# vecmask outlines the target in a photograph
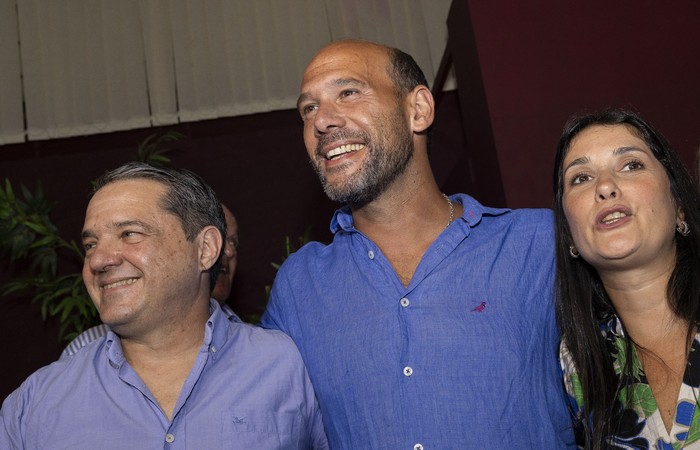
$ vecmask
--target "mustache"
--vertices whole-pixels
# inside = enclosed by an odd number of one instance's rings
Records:
[[[368,146],[372,138],[366,132],[359,130],[353,130],[339,129],[331,133],[325,134],[319,137],[316,148],[316,155],[321,157],[323,148],[337,141],[348,140],[358,140]]]

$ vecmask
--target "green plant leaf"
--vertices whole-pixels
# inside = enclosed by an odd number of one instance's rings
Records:
[[[159,135],[156,133],[150,135],[142,141],[137,150],[135,158],[138,161],[144,162],[155,166],[162,165],[170,162],[170,158],[165,155],[173,150],[167,144],[181,139],[185,136],[180,133],[173,131],[169,131]]]
[[[81,274],[76,273],[61,277],[56,277],[58,262],[57,248],[68,248],[82,265],[84,257],[83,252],[74,241],[65,241],[59,234],[49,215],[52,205],[45,196],[39,183],[34,192],[22,185],[20,190],[22,198],[16,196],[10,180],[6,179],[0,194],[0,255],[11,262],[28,260],[27,271],[0,287],[0,294],[5,295],[26,291],[31,293],[31,301],[38,304],[44,321],[51,316],[57,316],[61,324],[59,333],[61,337],[67,336],[76,324],[83,328],[86,324],[91,326],[97,322],[96,311],[83,285]]]
[[[5,192],[8,204],[9,203],[13,203],[16,201],[12,187],[9,179],[6,179],[5,186]]]

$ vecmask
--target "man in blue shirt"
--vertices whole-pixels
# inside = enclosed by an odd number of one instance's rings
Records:
[[[322,410],[329,443],[333,449],[412,449],[417,450],[487,448],[557,449],[573,447],[573,436],[563,393],[557,359],[558,338],[553,309],[553,233],[551,212],[544,210],[512,210],[486,208],[465,194],[448,197],[438,189],[428,161],[428,133],[434,117],[434,101],[421,71],[411,57],[395,49],[360,41],[341,41],[325,46],[312,60],[304,73],[298,107],[303,120],[306,149],[328,197],[345,205],[334,214],[330,227],[336,236],[330,246],[312,242],[288,258],[278,272],[262,325],[280,329],[294,338],[306,364]]]
[[[220,255],[226,230],[223,210],[213,191],[197,176],[190,172],[156,168],[140,163],[129,163],[99,178],[86,212],[82,238],[86,254],[82,278],[103,322],[111,328],[105,337],[90,343],[73,356],[62,359],[34,373],[4,401],[0,415],[0,449],[66,448],[103,449],[297,449],[328,448],[320,414],[304,365],[292,341],[283,334],[227,320],[216,300],[209,298],[219,272]]]

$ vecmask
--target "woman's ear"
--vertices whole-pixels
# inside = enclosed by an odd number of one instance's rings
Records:
[[[215,226],[207,226],[200,233],[199,258],[201,267],[203,271],[209,270],[214,265],[218,258],[223,246],[223,240],[220,232]]]
[[[431,91],[425,86],[419,85],[409,94],[409,98],[411,110],[411,129],[413,132],[420,133],[425,131],[432,125],[434,118],[434,101]]]
[[[678,226],[680,223],[680,222],[684,221],[685,215],[684,211],[679,207],[678,206],[677,211],[676,222]]]

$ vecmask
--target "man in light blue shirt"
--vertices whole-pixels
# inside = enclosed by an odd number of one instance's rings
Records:
[[[411,57],[395,49],[360,41],[340,41],[324,47],[312,60],[304,73],[298,107],[303,120],[305,148],[329,198],[345,204],[334,216],[330,226],[335,235],[330,246],[312,242],[290,256],[278,271],[262,325],[282,330],[296,341],[316,390],[331,449],[441,450],[448,449],[561,449],[575,446],[557,361],[558,338],[553,307],[554,250],[552,214],[545,210],[510,210],[484,207],[466,194],[447,196],[439,191],[428,161],[428,133],[434,117],[434,102],[423,75]]]
[[[233,278],[237,267],[237,249],[239,240],[238,233],[238,224],[236,218],[227,206],[222,203],[222,208],[224,212],[227,232],[221,257],[219,274],[216,280],[216,284],[210,296],[220,303],[223,312],[231,321],[238,322],[242,321],[226,303],[231,291]],[[72,356],[79,350],[91,342],[96,340],[106,335],[109,331],[109,327],[103,323],[89,328],[84,331],[76,337],[69,343],[61,354],[61,358]]]
[[[35,372],[4,401],[0,415],[0,449],[155,449],[301,449],[328,448],[314,392],[294,343],[284,334],[229,321],[210,294],[216,282],[226,228],[222,208],[213,191],[197,176],[187,171],[155,168],[141,163],[130,163],[100,177],[87,209],[82,235],[86,256],[82,275],[88,291],[109,331],[104,339],[93,341],[72,357],[62,359]]]

